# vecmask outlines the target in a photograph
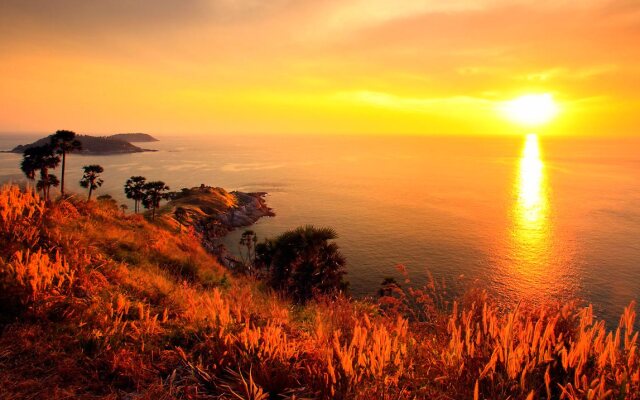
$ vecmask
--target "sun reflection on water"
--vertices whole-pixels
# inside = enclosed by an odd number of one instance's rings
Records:
[[[519,164],[519,170],[516,182],[515,189],[517,195],[512,214],[513,219],[511,268],[512,280],[512,289],[516,290],[520,296],[529,297],[545,291],[550,279],[549,260],[551,249],[548,186],[544,162],[541,154],[538,136],[530,133],[526,138]]]
[[[545,177],[544,164],[541,158],[537,134],[531,134],[527,135],[520,163],[519,177],[517,182],[518,194],[515,213],[519,236],[524,236],[524,242],[532,245],[531,240],[538,240],[538,235],[530,235],[538,232],[544,228],[547,222],[547,208],[548,202],[546,190],[546,181]]]

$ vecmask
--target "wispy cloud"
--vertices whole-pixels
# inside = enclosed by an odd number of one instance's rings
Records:
[[[0,2],[0,105],[0,130],[41,130],[70,123],[82,131],[106,132],[138,126],[157,133],[194,132],[279,132],[397,130],[391,118],[404,118],[406,130],[444,129],[443,124],[429,124],[426,118],[459,118],[461,109],[475,110],[475,120],[463,129],[495,124],[492,103],[529,91],[552,92],[564,101],[605,96],[610,100],[600,106],[632,128],[639,120],[629,112],[629,104],[639,101],[640,69],[640,3],[632,0],[450,0],[295,0],[120,0],[98,1],[74,0],[4,0]],[[573,128],[595,126],[589,114]]]

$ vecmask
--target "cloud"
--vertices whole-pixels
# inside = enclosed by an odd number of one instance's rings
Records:
[[[269,15],[288,5],[291,0],[245,0],[241,1],[235,0],[101,0],[97,1],[79,0],[1,0],[0,5],[0,21],[9,26],[18,27],[28,25],[35,29],[45,29],[54,30],[59,33],[75,33],[81,38],[83,32],[110,30],[115,34],[120,30],[130,31],[150,29],[190,29],[195,24],[209,25],[214,24],[229,24],[247,22]]]
[[[640,41],[640,4],[635,0],[402,0],[0,0],[0,105],[0,130],[24,125],[33,131],[70,120],[82,130],[106,131],[142,125],[159,132],[227,130],[231,132],[348,130],[395,129],[396,118],[414,118],[412,125],[439,115],[460,117],[460,108],[476,109],[479,122],[492,102],[529,92],[552,92],[563,100],[608,96],[612,110],[638,97],[640,54],[635,43]]]
[[[469,108],[475,110],[479,109],[490,110],[496,107],[495,101],[478,97],[464,96],[459,96],[428,98],[408,97],[400,96],[388,93],[367,91],[351,91],[337,93],[334,98],[339,101],[358,103],[372,106],[409,112],[434,113],[457,113],[461,109]]]

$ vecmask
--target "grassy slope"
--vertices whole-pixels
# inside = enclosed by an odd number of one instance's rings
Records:
[[[179,197],[171,201],[158,210],[158,215],[162,217],[158,223],[167,228],[171,228],[180,229],[174,217],[174,212],[176,208],[180,207],[186,210],[187,216],[185,222],[186,225],[191,225],[194,219],[202,218],[216,214],[226,212],[232,207],[237,205],[237,198],[222,188],[208,188],[203,192],[195,188],[184,190]]]
[[[532,310],[520,309],[504,314],[497,311],[483,294],[467,296],[446,313],[434,287],[408,292],[391,286],[380,304],[353,301],[345,298],[323,298],[303,306],[293,306],[248,277],[231,277],[200,245],[196,236],[178,232],[165,215],[161,224],[151,224],[138,215],[125,216],[107,202],[61,202],[47,207],[28,193],[5,187],[0,192],[0,398],[250,398],[360,398],[365,399],[476,398],[638,398],[640,367],[632,310],[624,314],[619,331],[610,333],[585,310],[570,305]]]

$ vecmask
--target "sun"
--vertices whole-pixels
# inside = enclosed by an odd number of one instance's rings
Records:
[[[517,123],[527,126],[538,126],[549,122],[558,114],[559,108],[551,94],[546,93],[544,94],[527,94],[504,103],[502,109],[509,119]]]

